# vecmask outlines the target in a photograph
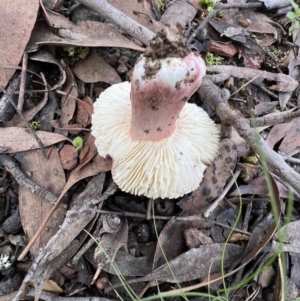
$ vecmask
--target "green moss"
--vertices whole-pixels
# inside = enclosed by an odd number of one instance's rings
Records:
[[[39,129],[40,127],[40,121],[31,121],[30,124],[31,128],[35,131]]]
[[[209,12],[210,12],[214,9],[215,1],[213,0],[199,0],[199,3],[200,7],[205,9]]]
[[[66,52],[68,57],[74,62],[78,60],[86,58],[86,57],[89,53],[89,48],[87,47],[81,47],[69,46],[65,46],[64,48],[63,46],[63,51]]]
[[[209,66],[220,65],[222,63],[223,59],[223,58],[217,55],[213,55],[212,53],[208,52],[207,53],[205,59],[206,65]]]

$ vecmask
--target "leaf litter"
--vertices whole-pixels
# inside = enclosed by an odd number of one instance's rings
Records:
[[[282,14],[275,17],[267,10],[240,7],[228,9],[223,6],[223,17],[210,18],[206,24],[207,35],[203,37],[195,35],[192,40],[192,49],[223,56],[223,65],[208,67],[208,76],[215,82],[223,82],[233,95],[225,100],[233,111],[230,119],[225,111],[213,116],[214,102],[208,96],[206,108],[211,117],[220,122],[223,141],[217,157],[211,166],[207,168],[202,184],[193,192],[176,201],[154,200],[155,216],[149,215],[150,201],[143,197],[128,195],[116,190],[109,172],[113,163],[110,158],[101,158],[97,153],[93,138],[89,132],[94,99],[110,85],[129,79],[131,70],[137,58],[144,50],[142,31],[146,27],[152,34],[164,27],[169,14],[179,1],[168,3],[162,16],[156,1],[128,1],[125,6],[122,1],[109,1],[115,8],[140,25],[140,35],[131,35],[124,24],[112,24],[108,15],[101,15],[90,9],[86,15],[81,4],[71,9],[65,6],[66,2],[43,1],[41,15],[37,21],[38,1],[29,1],[26,5],[14,4],[4,6],[1,27],[4,33],[0,39],[3,46],[0,62],[1,85],[9,92],[10,98],[3,94],[0,100],[0,162],[3,167],[0,171],[0,221],[20,215],[23,230],[10,235],[10,241],[24,231],[27,241],[19,253],[19,260],[27,260],[26,253],[33,259],[19,291],[11,295],[9,287],[5,290],[8,300],[19,300],[30,282],[36,291],[28,290],[28,296],[46,298],[43,288],[46,282],[51,299],[58,293],[67,301],[67,295],[84,290],[91,292],[88,284],[93,278],[100,293],[104,294],[103,287],[97,286],[97,280],[117,274],[112,265],[116,263],[128,283],[149,282],[143,292],[157,281],[170,283],[196,281],[196,285],[183,287],[182,292],[210,285],[212,295],[222,286],[213,283],[225,276],[233,275],[228,285],[239,284],[252,272],[263,267],[272,255],[278,256],[279,268],[274,264],[260,274],[259,278],[251,279],[252,284],[261,285],[260,295],[276,298],[282,293],[285,286],[300,286],[300,276],[295,272],[299,250],[297,234],[297,202],[290,214],[291,222],[281,219],[282,227],[278,227],[280,216],[272,217],[270,201],[272,194],[264,178],[269,175],[278,214],[291,199],[298,200],[295,174],[285,172],[289,167],[299,172],[298,105],[297,91],[299,76],[298,52],[281,43],[283,37],[298,45],[297,30],[288,36],[288,26]],[[259,163],[249,162],[257,142],[249,142],[244,120],[248,126],[253,120],[253,112],[257,121],[263,124],[258,133],[270,148],[266,153],[267,160],[278,153],[285,161],[283,167],[269,165],[270,172],[263,173]],[[208,14],[205,10],[196,16],[198,6],[182,6],[182,14],[170,14],[193,31]],[[44,145],[47,158],[43,157],[40,147],[23,122],[22,115],[15,113],[10,101],[16,102],[24,96],[23,116],[28,122],[42,127],[35,132]],[[63,275],[63,281],[48,280],[59,270],[68,267],[79,282],[73,281],[73,291],[68,291],[68,279]],[[51,192],[56,200],[55,206],[40,195],[29,191],[27,178],[39,186],[40,190]],[[25,51],[30,53],[26,85],[22,84],[19,64]],[[279,247],[290,256],[292,262],[285,271],[280,268]],[[290,61],[274,56],[273,44],[283,53],[287,53]],[[83,139],[83,148],[77,151],[71,143],[78,136]],[[84,229],[94,236],[102,248],[96,247]],[[10,171],[16,177],[19,187],[7,175]],[[106,225],[109,219],[118,227],[114,230]],[[12,154],[15,161],[7,162],[5,153]],[[240,136],[230,137],[231,125]],[[80,51],[89,50],[86,58],[79,58]],[[284,112],[294,116],[288,124]],[[282,274],[290,274],[291,278],[286,283]],[[246,81],[251,81],[246,89],[239,89]],[[17,179],[17,164],[23,173]],[[15,25],[10,27],[8,20],[16,20]],[[242,201],[242,216],[237,212]],[[200,104],[199,96],[195,95],[193,100]],[[6,201],[6,214],[1,212]],[[11,183],[4,186],[4,178]],[[281,281],[275,282],[274,277],[280,277]],[[263,1],[268,9],[271,3]],[[221,271],[221,262],[227,271]],[[119,290],[124,298],[127,292]],[[238,177],[234,185],[233,174]],[[244,293],[240,300],[249,297]],[[271,9],[278,9],[274,2]],[[1,246],[1,254],[7,251]],[[0,288],[8,285],[0,282]]]

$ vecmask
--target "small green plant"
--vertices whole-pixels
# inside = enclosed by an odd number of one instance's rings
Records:
[[[80,137],[78,136],[74,139],[73,139],[72,143],[76,150],[77,151],[81,150],[83,146],[83,139]]]
[[[286,14],[287,18],[289,18],[291,20],[292,24],[289,29],[289,33],[291,34],[294,30],[296,30],[300,28],[300,22],[299,20],[300,16],[300,12],[299,5],[297,4],[293,1],[291,1],[291,4],[294,10],[294,12],[291,11]]]
[[[68,57],[74,62],[78,60],[86,58],[86,57],[89,53],[89,48],[87,47],[79,47],[69,46],[65,46],[64,48],[63,46],[63,51],[67,53]]]
[[[31,121],[30,124],[31,128],[35,131],[39,129],[40,127],[40,121]]]
[[[165,5],[164,0],[158,0],[157,3],[157,8],[160,14],[161,13],[165,10]]]
[[[209,52],[207,52],[205,60],[207,66],[221,65],[220,64],[222,63],[223,59],[221,56],[215,55]]]
[[[209,12],[213,11],[215,4],[215,0],[199,0],[199,3],[200,7],[205,9]]]

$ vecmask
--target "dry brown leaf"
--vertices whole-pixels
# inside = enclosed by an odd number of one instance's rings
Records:
[[[57,283],[52,280],[48,280],[44,283],[43,290],[54,294],[59,294],[63,293],[63,289],[59,286],[58,285]],[[32,282],[34,281],[30,282],[30,285],[34,286],[34,282]]]
[[[295,119],[288,123],[279,124],[274,126],[273,127],[270,132],[266,140],[267,144],[272,148],[273,148],[275,144],[281,140],[283,137],[283,139],[279,147],[279,150],[284,153],[288,153],[292,151],[297,147],[300,146],[300,134],[299,130],[300,124],[300,118],[295,118]]]
[[[91,124],[91,116],[93,111],[93,107],[86,102],[82,100],[77,100],[77,106],[75,118],[75,122],[79,124],[84,128]],[[85,98],[86,100],[86,97]]]
[[[67,128],[69,122],[73,117],[76,107],[76,99],[78,96],[78,92],[76,82],[72,73],[72,72],[68,66],[65,66],[66,76],[66,80],[62,90],[66,93],[61,99],[61,109],[62,111],[60,119],[59,118],[60,127],[65,128]],[[54,131],[60,133],[63,135],[67,136],[68,132],[67,130],[61,130],[57,129]]]
[[[44,96],[44,99],[37,104],[37,105],[30,109],[23,111],[23,115],[27,121],[28,121],[32,120],[35,115],[41,110],[42,110],[45,105],[47,104],[48,100],[48,96],[47,91]],[[13,119],[9,121],[4,123],[6,127],[12,126],[17,127],[24,127],[24,123],[19,114],[17,113],[16,113],[13,118]]]
[[[236,19],[237,21],[242,18],[247,20],[249,24],[247,28],[248,31],[251,32],[265,34],[270,34],[274,36],[274,40],[278,39],[277,38],[277,31],[275,27],[271,25],[272,21],[270,18],[269,18],[264,14],[256,12],[253,10],[250,9],[246,10],[242,10],[236,15]]]
[[[28,43],[36,18],[39,7],[39,0],[19,0],[17,1],[0,1],[0,73],[0,84],[5,87],[16,70],[10,70],[4,69],[5,66],[10,65],[18,65],[20,61],[27,43]]]
[[[15,127],[10,127],[6,128],[0,128],[0,148],[7,148],[6,153],[13,153],[31,150],[39,148],[38,144],[34,138],[27,129],[23,128]],[[41,140],[45,147],[52,145],[65,140],[70,140],[64,136],[59,134],[41,131],[37,131],[36,134]]]
[[[228,139],[224,139],[221,143],[219,152],[217,156],[211,165],[207,169],[204,176],[203,180],[200,185],[199,188],[192,192],[192,194],[187,198],[179,202],[181,207],[183,210],[183,215],[185,216],[197,214],[201,213],[206,207],[214,198],[218,197],[222,190],[228,179],[232,177],[232,173],[236,165],[237,157],[237,152],[236,145],[232,141]]]
[[[107,23],[103,23],[92,21],[87,21],[85,22],[81,22],[77,25],[75,25],[71,28],[63,28],[59,30],[58,35],[53,34],[50,27],[43,22],[37,22],[34,28],[31,39],[27,48],[27,51],[33,51],[43,45],[71,46],[86,47],[118,47],[127,48],[143,52],[145,49],[130,41],[113,28]]]
[[[65,186],[62,194],[67,192],[69,188],[80,180],[89,177],[96,175],[101,172],[110,171],[112,163],[111,159],[105,159],[101,157],[97,154],[97,150],[94,144],[94,138],[90,133],[87,140],[84,144],[84,146],[89,146],[89,152],[81,163],[72,171],[68,180]]]
[[[96,49],[91,49],[90,53],[85,59],[77,61],[72,67],[73,73],[82,81],[86,83],[105,82],[105,83],[114,84],[119,83],[122,81],[120,77],[114,68],[113,68],[101,58],[100,54],[98,54]]]
[[[153,271],[152,273],[144,277],[128,281],[127,284],[143,281],[157,280],[161,281],[175,283],[180,282],[190,281],[194,279],[203,279],[213,273],[221,272],[221,262],[223,262],[225,268],[238,259],[243,252],[243,247],[233,244],[216,244],[211,244],[203,245],[198,248],[194,248],[184,253]],[[108,288],[110,290],[117,286],[113,286]],[[225,252],[223,252],[225,248]]]
[[[236,196],[248,194],[250,195],[255,194],[262,197],[268,197],[270,194],[267,186],[265,180],[265,176],[261,176],[254,179],[248,184],[239,186],[239,190],[236,190],[232,192],[229,196]],[[289,196],[289,190],[283,185],[279,182],[276,181],[277,186],[279,191],[280,197],[284,198],[288,198]]]
[[[57,66],[60,73],[60,77],[57,83],[50,88],[52,90],[54,90],[61,86],[65,83],[66,78],[66,74],[64,70],[61,65],[51,53],[45,50],[39,50],[39,51],[29,56],[30,60],[47,63],[51,65],[52,64],[56,65]]]
[[[60,158],[63,169],[70,170],[74,168],[76,166],[78,157],[78,152],[73,145],[67,144],[66,144],[60,149],[59,154]]]
[[[39,150],[28,151],[17,154],[17,158],[20,163],[22,171],[26,175],[30,175],[31,180],[40,186],[58,196],[61,192],[65,184],[65,175],[61,165],[57,148],[50,148],[45,151],[50,153],[49,158],[45,159]],[[31,193],[28,189],[23,186],[20,186],[19,191],[19,207],[22,225],[29,241],[36,232],[45,217],[51,209],[53,205],[41,197]],[[31,253],[34,257],[38,254],[39,248],[45,244],[58,229],[63,220],[66,210],[63,206],[60,206],[52,216],[45,229],[32,247],[31,249]]]
[[[139,23],[150,30],[154,32],[159,28],[159,22],[155,22],[155,15],[154,15],[152,10],[151,9],[147,9],[147,4],[145,0],[140,1],[132,0],[108,0],[108,3],[115,7],[122,12],[132,19]]]

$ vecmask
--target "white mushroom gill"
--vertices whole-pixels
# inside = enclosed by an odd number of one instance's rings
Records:
[[[109,155],[113,158],[112,175],[114,180],[121,190],[138,195],[144,195],[150,198],[177,198],[196,189],[201,182],[205,169],[213,160],[217,153],[219,144],[219,133],[214,123],[201,108],[193,104],[186,103],[179,114],[174,131],[171,136],[157,141],[133,141],[130,134],[131,112],[132,112],[130,95],[131,91],[131,86],[129,82],[124,82],[112,86],[101,93],[94,105],[94,113],[92,117],[92,134],[95,138],[95,144],[101,157]]]

